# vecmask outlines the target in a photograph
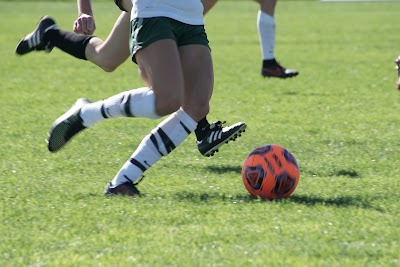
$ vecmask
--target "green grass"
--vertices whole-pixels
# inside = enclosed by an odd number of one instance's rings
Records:
[[[62,28],[71,29],[76,13],[75,3],[20,3],[0,2],[0,93],[0,180],[0,266],[294,266],[400,266],[400,204],[400,137],[399,124],[400,96],[395,87],[396,76],[393,61],[400,52],[398,26],[394,20],[398,15],[400,4],[392,2],[371,3],[321,3],[317,1],[284,1],[279,3],[276,13],[277,23],[277,40],[276,55],[283,65],[300,71],[299,77],[289,80],[264,79],[260,77],[260,52],[256,28],[257,5],[249,1],[222,1],[206,18],[206,25],[213,52],[216,81],[209,120],[223,119],[231,123],[243,120],[248,123],[248,130],[239,140],[224,147],[213,158],[204,158],[198,152],[192,135],[179,148],[148,171],[139,189],[145,194],[143,198],[103,197],[102,190],[147,133],[156,125],[158,121],[131,119],[108,121],[76,137],[65,149],[55,154],[48,153],[44,140],[52,122],[79,97],[101,99],[125,90],[142,86],[135,64],[128,62],[115,72],[107,74],[89,63],[72,58],[55,49],[51,54],[36,53],[22,57],[15,56],[14,49],[19,39],[33,28],[39,18],[45,14],[53,15]],[[297,189],[289,199],[276,202],[262,202],[251,198],[242,184],[240,170],[246,155],[254,148],[267,143],[276,143],[288,148],[298,159],[301,170],[301,179]],[[119,13],[111,2],[94,2],[98,36],[106,37]]]

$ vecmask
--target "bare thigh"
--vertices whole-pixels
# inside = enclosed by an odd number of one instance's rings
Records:
[[[125,10],[129,11],[131,10],[133,5],[132,6],[132,1],[130,0],[121,0],[122,5]]]
[[[214,81],[213,64],[210,49],[203,45],[194,45],[181,46],[179,49],[181,59],[185,85],[184,98],[182,106],[185,111],[195,120],[198,121],[207,115],[209,111],[209,102],[211,98],[213,90]]]
[[[89,44],[86,49],[86,56],[88,60],[89,60],[106,71],[113,71],[126,60],[130,56],[129,45],[130,23],[130,14],[127,12],[122,12],[121,14],[115,23],[113,28],[106,40],[104,41],[99,38],[95,37],[90,40]]]
[[[184,80],[178,47],[173,39],[163,39],[153,43],[146,47],[136,52],[135,57],[140,70],[141,75],[150,88],[153,90],[156,96],[156,111],[158,115],[163,116],[170,114],[179,109],[183,101],[184,89]]]
[[[217,0],[202,0],[203,8],[204,6],[203,14],[205,14],[216,4]]]

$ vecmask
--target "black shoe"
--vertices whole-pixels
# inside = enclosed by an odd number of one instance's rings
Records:
[[[39,22],[35,30],[29,34],[24,37],[18,44],[16,48],[16,54],[23,55],[28,53],[34,50],[41,51],[51,52],[54,46],[49,43],[44,41],[44,34],[49,30],[54,29],[58,29],[58,28],[54,20],[48,16],[44,16]]]
[[[205,137],[201,141],[197,141],[197,145],[199,150],[202,155],[207,157],[212,156],[219,151],[218,148],[224,144],[229,142],[230,140],[234,140],[244,132],[247,126],[244,122],[239,122],[231,126],[222,127],[225,122],[218,121],[210,124],[209,129]]]
[[[105,189],[104,194],[105,195],[121,195],[134,196],[136,195],[140,196],[140,192],[133,183],[132,183],[128,181],[115,187],[112,187],[111,181]]]
[[[274,77],[284,79],[296,76],[300,73],[299,72],[295,70],[287,69],[280,65],[277,61],[273,60],[273,63],[270,65],[265,65],[262,67],[261,74],[264,77]]]
[[[48,150],[51,152],[55,152],[62,148],[72,137],[78,133],[86,128],[82,123],[82,120],[79,114],[82,107],[86,104],[91,103],[89,100],[82,98],[77,100],[75,104],[65,113],[56,120],[53,124],[51,129],[49,133],[48,141]]]

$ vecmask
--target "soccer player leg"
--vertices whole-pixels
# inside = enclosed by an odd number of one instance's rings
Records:
[[[107,72],[112,72],[128,58],[130,54],[129,47],[129,41],[130,21],[130,14],[127,12],[122,12],[121,14],[115,23],[110,33],[105,41],[102,40],[96,37],[91,39],[88,44],[86,48],[85,53],[87,59]]]
[[[216,4],[217,0],[203,0],[201,1],[202,3],[204,8],[203,13],[204,15]]]
[[[261,75],[264,77],[274,77],[284,79],[296,76],[299,74],[296,70],[287,69],[281,65],[276,60],[274,52],[275,48],[275,20],[274,16],[277,0],[256,0],[260,5],[260,9],[257,16],[257,27],[258,31],[263,62],[262,63]]]
[[[170,153],[185,140],[192,131],[196,128],[197,122],[190,117],[181,107],[180,109],[169,116],[163,121],[144,138],[136,150],[119,171],[110,184],[108,188],[113,189],[125,184],[130,183],[136,185],[140,182],[143,177],[143,173],[157,162],[164,156],[166,156]]]
[[[115,4],[117,5],[120,10],[125,11],[129,13],[132,8],[133,5],[132,4],[131,0],[114,0]]]
[[[34,31],[23,38],[18,44],[16,50],[16,54],[23,55],[35,50],[43,50],[50,52],[54,46],[66,53],[71,55],[79,59],[88,60],[108,72],[112,72],[128,58],[130,54],[129,49],[129,42],[130,16],[128,12],[122,12],[109,35],[105,41],[97,37],[90,35],[85,35],[58,29],[58,28],[53,18],[47,16],[42,19]]]
[[[17,46],[15,51],[17,55],[24,55],[33,51],[44,51],[49,52],[53,49],[53,45],[48,42],[45,37],[46,33],[50,31],[58,28],[58,27],[54,19],[48,16],[44,16],[39,22],[34,31],[28,34],[20,40]]]
[[[136,184],[141,180],[144,172],[164,156],[166,156],[185,140],[188,136],[196,127],[197,123],[184,109],[180,108],[184,93],[184,80],[180,56],[175,42],[171,39],[162,39],[138,51],[135,56],[139,66],[148,75],[147,79],[155,94],[156,110],[158,114],[163,115],[172,114],[163,121],[144,138],[136,150],[123,166],[114,178],[108,187],[108,191],[113,190],[117,190],[119,186],[123,187],[127,183]]]
[[[145,87],[123,92],[103,100],[91,103],[88,99],[80,99],[67,111],[54,122],[49,133],[48,144],[48,151],[55,152],[62,148],[71,138],[83,130],[106,119],[122,117],[132,117],[156,119],[161,118],[156,112],[155,96],[154,91],[146,87]]]
[[[156,119],[169,114],[179,109],[183,93],[183,79],[179,57],[175,43],[171,40],[161,40],[141,50],[137,55],[140,68],[153,70],[148,72],[153,76],[148,78],[148,83],[152,88],[145,87],[123,92],[103,100],[91,103],[89,100],[81,100],[54,122],[50,131],[48,141],[48,148],[50,152],[55,152],[62,148],[71,138],[83,130],[96,124],[106,119],[122,117],[136,117]],[[176,66],[168,68],[168,60],[172,60],[178,58]],[[163,54],[166,59],[166,63],[162,64],[157,61]],[[162,45],[166,42],[165,50],[173,50],[168,54],[162,53],[164,48]],[[161,52],[156,53],[159,49]],[[162,69],[166,69],[163,73]]]
[[[204,156],[211,156],[220,149],[218,148],[231,140],[234,140],[244,132],[246,127],[246,123],[240,122],[230,126],[223,126],[223,122],[219,121],[210,124],[204,118],[209,110],[209,101],[212,95],[214,79],[212,61],[210,50],[207,46],[199,44],[200,45],[193,45],[181,46],[180,50],[185,79],[185,91],[183,108],[190,113],[192,117],[199,121],[198,127],[196,129],[197,145],[200,153]],[[204,129],[200,124],[205,120],[206,121]],[[196,61],[196,65],[191,63]]]
[[[204,118],[209,113],[209,102],[212,95],[214,82],[213,65],[210,50],[207,46],[199,44],[192,44],[179,47],[179,51],[181,59],[185,80],[185,89],[183,97],[183,103],[182,107],[188,112],[191,117],[198,121]],[[192,63],[196,61],[196,65]]]

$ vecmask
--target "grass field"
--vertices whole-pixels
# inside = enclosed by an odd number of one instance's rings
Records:
[[[35,53],[22,57],[14,56],[15,45],[24,34],[32,30],[42,15],[49,14],[55,17],[61,28],[70,29],[76,16],[75,3],[19,2],[0,2],[0,112],[0,167],[0,266],[309,266],[400,266],[400,129],[400,96],[395,87],[396,76],[393,61],[400,52],[399,26],[396,22],[400,3],[391,2],[345,3],[321,3],[317,1],[281,1],[276,11],[277,27],[276,55],[283,65],[300,70],[300,76],[290,80],[262,79],[259,73],[261,64],[256,24],[257,5],[250,1],[223,1],[205,18],[213,53],[216,81],[209,120],[246,121],[249,128],[240,139],[222,148],[214,157],[204,158],[197,151],[194,136],[190,136],[179,148],[146,173],[146,179],[139,185],[143,198],[103,197],[103,189],[144,137],[159,122],[142,119],[123,119],[105,122],[79,135],[62,151],[53,155],[47,151],[45,139],[52,122],[80,97],[98,100],[125,90],[142,86],[135,64],[127,62],[114,73],[105,73],[88,62],[76,60],[55,49],[51,54]],[[242,184],[240,170],[245,157],[254,148],[267,143],[279,144],[289,149],[298,159],[301,170],[301,180],[291,198],[276,202],[265,202],[252,199]],[[98,36],[106,37],[119,13],[111,1],[98,3],[94,2]]]

